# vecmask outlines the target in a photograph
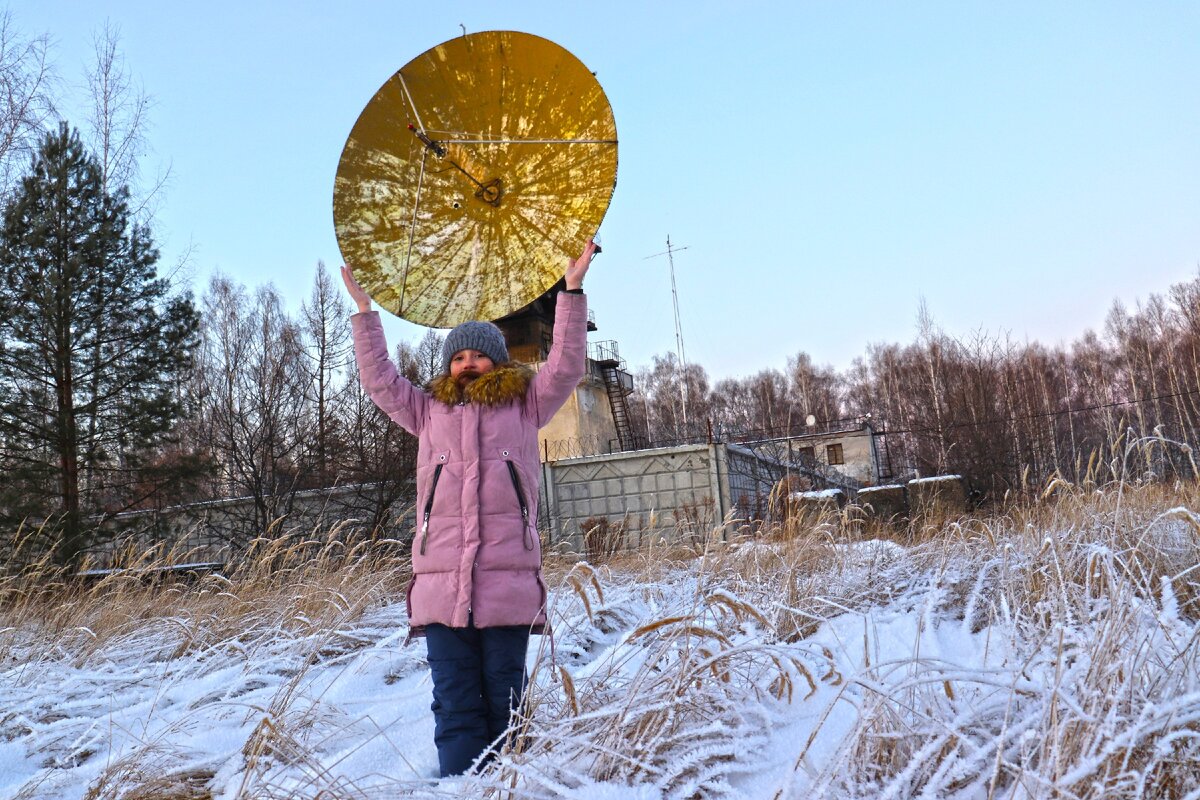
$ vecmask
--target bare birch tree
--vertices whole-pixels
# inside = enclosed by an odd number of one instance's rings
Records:
[[[244,289],[223,276],[215,276],[203,298],[202,338],[191,390],[198,418],[192,429],[210,453],[217,470],[216,497],[248,497],[250,510],[243,516],[243,534],[259,535],[275,520],[289,512],[301,477],[299,461],[307,435],[303,421],[306,376],[303,363],[304,355],[299,326],[285,314],[279,294],[271,287],[258,287],[252,302]]]
[[[57,79],[49,57],[49,37],[45,34],[28,38],[17,27],[8,9],[0,12],[0,194],[7,195],[16,177],[25,170],[42,136],[56,116],[54,96]]]
[[[310,297],[302,307],[301,316],[306,358],[306,396],[314,423],[313,428],[314,438],[309,442],[307,462],[310,475],[308,482],[321,488],[337,482],[335,458],[339,433],[336,407],[345,392],[346,380],[338,381],[338,373],[343,370],[350,347],[349,339],[348,308],[342,291],[335,287],[323,262],[318,262]]]

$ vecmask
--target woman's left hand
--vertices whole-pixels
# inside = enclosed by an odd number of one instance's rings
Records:
[[[581,289],[584,278],[589,268],[593,256],[598,249],[593,239],[589,239],[580,257],[569,259],[565,277],[567,290]]]

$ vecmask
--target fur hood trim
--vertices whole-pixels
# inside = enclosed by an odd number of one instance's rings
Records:
[[[463,388],[448,373],[444,373],[431,381],[430,392],[434,399],[448,405],[455,405],[465,402],[488,406],[499,406],[524,397],[535,374],[533,370],[527,366],[514,362],[508,362],[479,377]]]

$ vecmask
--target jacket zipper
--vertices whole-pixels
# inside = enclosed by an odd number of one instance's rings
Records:
[[[523,521],[523,535],[524,545],[526,550],[533,550],[533,544],[529,532],[529,511],[523,495],[517,470],[513,461],[505,461],[507,465],[520,508]]]
[[[420,554],[425,555],[429,526],[429,522],[437,484],[444,465],[440,463],[436,465],[431,482],[430,490],[424,510],[423,516],[422,537],[420,549]]]

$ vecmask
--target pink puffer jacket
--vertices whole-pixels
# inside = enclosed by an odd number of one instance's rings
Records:
[[[536,528],[540,464],[536,435],[572,393],[584,374],[586,347],[586,298],[581,294],[559,292],[551,352],[536,376],[528,368],[505,366],[479,377],[463,391],[447,375],[433,382],[430,392],[422,391],[400,376],[389,358],[378,312],[359,313],[352,317],[356,357],[363,387],[369,396],[392,419],[419,439],[417,466],[417,529],[413,544],[413,581],[409,589],[409,619],[414,632],[430,622],[465,628],[472,614],[474,626],[530,625],[539,630],[544,623],[546,591],[541,578],[540,542]]]

